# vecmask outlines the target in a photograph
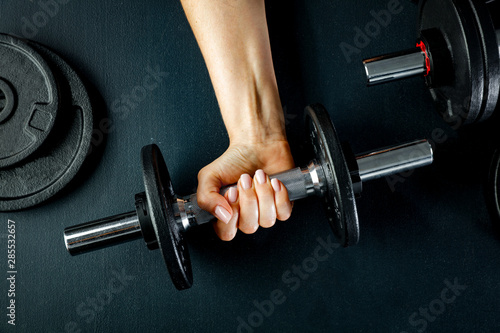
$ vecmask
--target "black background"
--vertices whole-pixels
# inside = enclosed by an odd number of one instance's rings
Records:
[[[195,189],[197,171],[224,152],[228,141],[205,65],[179,2],[175,1],[75,1],[17,1],[7,0],[0,3],[0,31],[34,40],[48,46],[64,57],[101,96],[104,104],[97,109],[111,122],[106,143],[95,142],[102,154],[90,154],[96,167],[89,167],[60,195],[37,208],[0,214],[4,275],[7,270],[7,219],[16,221],[17,231],[16,327],[7,324],[7,282],[0,288],[3,311],[0,332],[235,332],[243,320],[248,326],[240,326],[240,332],[423,332],[497,332],[500,291],[498,280],[499,238],[495,235],[485,200],[484,184],[493,141],[485,134],[493,125],[458,132],[441,120],[420,77],[367,89],[361,59],[414,46],[417,6],[409,1],[399,0],[402,12],[392,15],[390,24],[375,31],[366,46],[348,58],[341,52],[341,42],[353,45],[357,27],[363,29],[373,18],[369,11],[380,11],[395,1],[270,1],[267,6],[273,55],[290,137],[297,163],[304,162],[302,116],[304,106],[319,101],[327,107],[341,138],[350,142],[355,153],[424,137],[435,141],[435,164],[415,172],[391,188],[386,178],[366,184],[358,206],[361,229],[361,242],[353,248],[335,248],[305,276],[293,272],[293,266],[314,263],[312,255],[322,240],[327,241],[331,234],[320,203],[313,198],[296,203],[292,219],[250,236],[240,234],[229,244],[218,240],[209,224],[192,231],[188,236],[195,278],[193,288],[179,293],[171,283],[159,251],[150,252],[141,240],[72,258],[65,250],[62,234],[64,227],[133,209],[133,194],[142,191],[139,148],[154,141],[162,148],[177,192],[185,195]],[[159,86],[126,110],[123,100],[142,86],[148,68],[158,68],[163,72]],[[268,305],[274,290],[283,292],[280,303],[258,315],[255,303]],[[450,304],[439,301],[447,281],[464,286],[454,299],[452,290],[444,293]],[[109,284],[120,285],[114,278],[117,273],[130,277],[117,293],[109,294]],[[417,312],[430,306],[439,314],[426,319]],[[102,300],[105,304],[93,310],[92,299]],[[294,283],[283,281],[283,275],[294,278]]]

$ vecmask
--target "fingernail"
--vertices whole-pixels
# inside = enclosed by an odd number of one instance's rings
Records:
[[[230,187],[228,191],[228,198],[230,203],[235,203],[237,199],[238,192],[236,188],[236,187],[232,186],[234,187]]]
[[[264,171],[259,169],[259,170],[256,171],[255,176],[257,180],[258,184],[262,184],[266,183],[266,174],[263,172]]]
[[[226,224],[228,224],[231,218],[231,214],[224,208],[221,206],[217,206],[215,210],[215,214],[217,218]]]
[[[275,192],[280,192],[281,190],[281,185],[279,181],[277,180],[279,179],[274,178],[271,180],[271,184]]]
[[[242,188],[246,190],[251,188],[251,184],[252,180],[250,176],[247,174],[243,174],[240,178],[241,183],[242,187]]]

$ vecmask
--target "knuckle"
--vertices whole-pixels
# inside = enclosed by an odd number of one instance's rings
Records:
[[[207,195],[202,192],[198,192],[196,196],[197,196],[197,202],[199,207],[205,210],[210,206],[210,201]]]
[[[240,204],[241,210],[247,212],[248,215],[255,215],[250,213],[252,212],[255,207],[258,207],[259,202],[256,195],[255,194],[247,193],[241,193],[240,196]]]
[[[281,191],[277,197],[276,196],[276,201],[279,206],[286,206],[288,205],[290,201],[287,193],[284,193],[282,190],[282,193]]]
[[[204,178],[207,173],[207,167],[202,168],[198,173],[197,178],[199,180]]]
[[[253,224],[248,224],[240,225],[240,229],[243,233],[248,234],[252,234],[256,232],[258,230],[259,226],[260,225],[256,224],[252,223]]]
[[[236,234],[234,231],[223,231],[219,232],[219,238],[223,241],[229,241],[233,240]]]
[[[288,220],[291,216],[292,210],[292,208],[286,205],[278,209],[278,218],[280,221],[284,221]]]
[[[261,222],[260,226],[262,226],[264,228],[270,228],[274,226],[276,222],[276,220],[274,219],[266,219],[262,221]]]
[[[260,219],[259,223],[262,227],[267,228],[269,228],[275,225],[277,216],[276,209],[273,207],[271,207],[271,209],[260,215]]]
[[[280,214],[278,218],[280,221],[284,221],[288,220],[291,216],[291,214],[292,213],[288,212],[284,214]]]

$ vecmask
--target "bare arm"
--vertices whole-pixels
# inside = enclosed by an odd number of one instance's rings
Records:
[[[281,108],[271,55],[264,4],[263,0],[226,1],[214,0],[182,0],[185,11],[206,62],[228,133],[232,142],[239,140],[261,142],[271,138],[277,140],[286,140],[282,119],[283,115]]]
[[[272,59],[263,0],[182,0],[182,5],[199,45],[207,66],[230,141],[230,146],[224,155],[200,171],[199,177],[198,200],[201,207],[213,213],[219,220],[216,226],[217,233],[223,239],[232,239],[238,227],[244,232],[253,233],[259,226],[268,227],[273,225],[276,219],[287,219],[291,212],[291,208],[286,189],[275,181],[271,183],[266,175],[293,167],[293,161],[286,137],[284,121]],[[225,198],[218,194],[221,185],[238,182],[238,193],[228,193]],[[248,176],[262,169],[255,174],[254,180]]]

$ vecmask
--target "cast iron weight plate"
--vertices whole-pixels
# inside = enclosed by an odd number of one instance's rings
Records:
[[[176,199],[168,169],[160,150],[157,145],[149,145],[142,148],[142,161],[143,177],[148,205],[149,217],[155,233],[158,244],[171,277],[173,283],[178,290],[188,289],[192,286],[193,280],[193,275],[190,257],[187,245],[175,218],[173,204]]]
[[[0,98],[2,102],[0,106],[0,168],[9,167],[25,159],[38,149],[47,138],[54,125],[59,106],[59,96],[56,82],[51,70],[43,57],[25,42],[5,34],[0,34]]]
[[[452,54],[453,68],[453,76],[450,84],[430,88],[431,94],[436,103],[438,110],[446,121],[467,124],[475,123],[489,118],[494,111],[498,100],[500,75],[500,64],[496,34],[492,16],[500,14],[495,12],[498,8],[498,3],[490,2],[488,9],[485,4],[479,1],[465,0],[422,0],[419,7],[418,22],[418,32],[437,27],[442,32]]]
[[[70,182],[74,177],[82,165],[89,149],[93,127],[93,116],[91,103],[89,97],[82,81],[70,66],[56,54],[44,47],[32,42],[28,42],[30,47],[45,59],[57,83],[59,100],[59,105],[56,118],[52,129],[43,144],[39,147],[29,157],[18,163],[9,167],[0,169],[0,211],[9,211],[22,209],[36,205],[50,198]],[[21,86],[16,89],[23,95],[30,94]]]
[[[333,232],[342,246],[347,247],[358,243],[360,234],[358,217],[352,181],[343,151],[338,136],[326,109],[320,103],[306,107],[306,129],[310,136],[310,140],[318,163],[322,166],[325,176],[325,182],[327,185],[327,192],[324,196],[324,204],[329,222]]]
[[[479,1],[468,0],[474,10],[474,14],[478,25],[478,33],[481,37],[483,54],[484,56],[485,75],[484,79],[485,83],[485,88],[482,112],[479,119],[487,119],[492,116],[498,105],[500,94],[500,34],[500,6],[500,1],[496,0],[491,0],[484,4]]]

